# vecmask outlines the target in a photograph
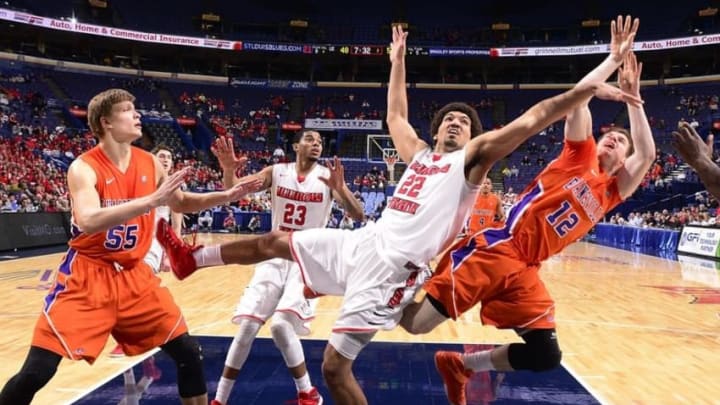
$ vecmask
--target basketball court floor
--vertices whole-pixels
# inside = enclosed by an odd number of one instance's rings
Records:
[[[468,388],[469,404],[720,404],[720,273],[716,264],[695,259],[671,260],[579,241],[543,265],[544,281],[556,300],[559,341],[563,350],[563,367],[548,373],[476,373]],[[400,329],[380,333],[356,361],[355,372],[371,404],[446,404],[441,381],[434,369],[433,354],[438,349],[472,351],[519,340],[512,332],[481,326],[476,308],[456,322],[447,322],[427,336],[411,336]],[[127,358],[112,358],[107,355],[114,345],[111,340],[93,367],[83,362],[63,361],[55,378],[35,397],[35,404],[119,404],[125,395],[124,379],[150,384],[139,403],[154,404],[177,403],[174,366],[162,352]],[[161,275],[184,312],[192,333],[198,335],[203,348],[208,388],[212,399],[228,346],[236,330],[229,317],[252,274],[252,267],[232,265],[203,270],[181,283],[170,274]],[[36,318],[62,255],[58,253],[3,261],[0,265],[0,323],[4,332],[0,336],[0,385],[19,369],[26,354]],[[230,404],[285,404],[294,401],[294,386],[266,326],[262,328],[231,397]],[[322,297],[311,335],[303,342],[310,375],[329,405],[332,401],[319,373],[323,349],[341,301],[338,297]],[[221,242],[233,236],[207,233],[198,237],[201,243]]]

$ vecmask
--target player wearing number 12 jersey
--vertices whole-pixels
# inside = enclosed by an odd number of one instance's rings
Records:
[[[589,99],[569,113],[565,123],[565,142],[561,154],[532,181],[511,209],[504,227],[487,229],[458,241],[440,258],[434,276],[424,287],[427,293],[423,302],[409,306],[403,319],[404,324],[417,325],[414,332],[425,333],[449,318],[455,319],[478,303],[482,305],[480,313],[483,323],[501,328],[514,329],[525,341],[475,353],[438,352],[435,357],[437,369],[442,376],[450,404],[465,404],[465,385],[472,372],[492,370],[504,371],[527,370],[538,372],[550,370],[560,365],[561,353],[555,330],[555,305],[539,275],[540,264],[583,236],[613,208],[635,191],[655,158],[655,148],[650,127],[642,105],[628,104],[628,115],[633,134],[622,128],[612,128],[602,136],[597,144],[593,138]],[[631,25],[629,15],[624,24],[621,16],[616,25],[613,21],[613,36],[610,55],[579,84],[593,77],[607,77],[622,63],[619,73],[619,88],[639,98],[640,68],[631,49],[632,39],[638,24],[637,20]]]
[[[309,405],[322,403],[322,398],[312,385],[306,368],[303,350],[298,335],[306,335],[310,332],[308,323],[313,319],[318,299],[307,299],[303,292],[304,286],[298,265],[292,261],[277,257],[257,264],[254,274],[237,307],[232,320],[239,328],[231,344],[213,404],[227,404],[231,390],[239,372],[248,357],[251,345],[261,326],[272,316],[271,332],[274,342],[280,351],[295,382],[299,403]],[[353,219],[361,221],[364,216],[362,207],[344,183],[344,178],[337,191],[330,188],[326,182],[330,177],[330,171],[341,168],[338,159],[327,167],[317,164],[323,149],[322,138],[317,131],[306,130],[297,132],[293,141],[293,148],[296,155],[295,162],[275,164],[264,169],[257,175],[263,180],[263,189],[270,188],[272,200],[272,230],[291,231],[326,227],[331,210],[333,197],[339,202]],[[235,173],[241,161],[234,153],[232,138],[219,138],[213,149],[223,169],[225,186],[230,187],[236,180]]]

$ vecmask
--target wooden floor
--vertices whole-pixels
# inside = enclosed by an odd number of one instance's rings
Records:
[[[563,350],[565,367],[583,383],[601,402],[611,404],[720,404],[720,283],[717,270],[682,265],[676,262],[585,243],[577,243],[544,265],[544,280],[556,300],[559,340]],[[46,269],[54,269],[60,261],[61,254],[0,262],[0,323],[2,330],[0,337],[0,385],[18,371],[25,356],[45,292],[41,281]],[[183,309],[193,333],[203,335],[233,336],[235,329],[228,319],[252,274],[250,266],[225,266],[202,271],[183,282],[176,281],[170,273],[162,276]],[[137,358],[113,359],[104,355],[91,367],[83,362],[63,361],[56,377],[37,395],[34,404],[68,404],[136,362]],[[457,322],[448,322],[432,333],[422,337],[411,336],[399,329],[378,334],[376,340],[406,342],[411,341],[473,343],[502,343],[519,340],[513,333],[482,326],[474,309]],[[318,307],[319,311],[311,338],[326,339],[340,303],[340,298],[323,297]],[[206,243],[222,240],[228,235],[206,235],[199,240]],[[714,300],[697,296],[713,296],[711,289],[690,290],[694,296],[682,288],[714,287]],[[264,326],[259,335],[269,337],[269,329]],[[114,342],[108,342],[106,354]]]

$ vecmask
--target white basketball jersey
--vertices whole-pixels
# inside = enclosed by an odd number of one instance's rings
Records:
[[[272,178],[272,229],[288,231],[315,228],[325,228],[332,208],[332,196],[330,188],[321,181],[319,177],[328,178],[330,174],[327,168],[317,163],[304,179],[298,176],[295,163],[281,163],[273,165]]]
[[[416,264],[426,263],[451,243],[464,225],[472,207],[480,187],[467,182],[465,175],[465,148],[451,153],[437,154],[428,148],[415,155],[397,184],[395,191],[378,221],[378,236],[382,238],[384,255],[393,262],[408,260]]]
[[[154,237],[152,241],[151,246],[148,252],[145,257],[145,261],[156,273],[159,271],[161,259],[163,255],[163,250],[161,246],[155,237]],[[169,222],[170,218],[170,208],[167,206],[160,206],[155,208],[155,227],[158,221],[162,218]]]

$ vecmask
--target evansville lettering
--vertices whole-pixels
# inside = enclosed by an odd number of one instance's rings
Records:
[[[288,189],[283,187],[277,187],[277,196],[283,198],[301,202],[310,202],[319,203],[323,202],[324,197],[324,193],[307,193],[295,190]]]
[[[565,189],[570,189],[577,201],[578,201],[589,218],[594,224],[604,217],[604,210],[600,203],[592,193],[588,184],[582,179],[575,177],[564,186]]]

